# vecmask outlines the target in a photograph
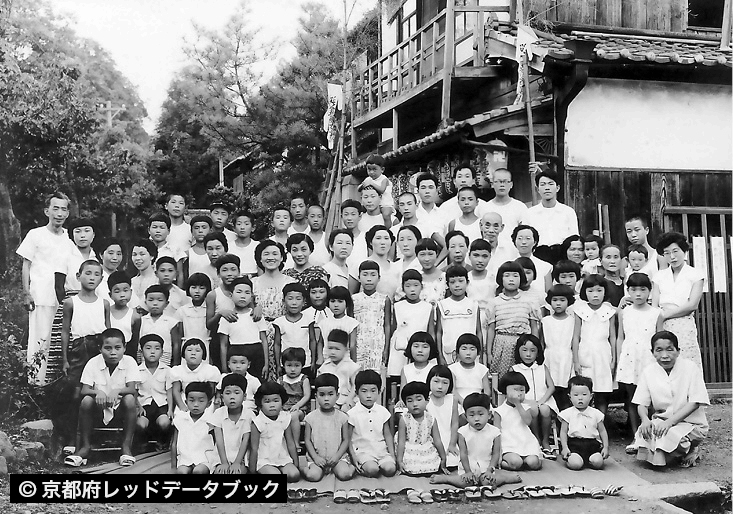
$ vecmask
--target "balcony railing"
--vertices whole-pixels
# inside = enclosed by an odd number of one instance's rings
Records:
[[[443,95],[450,92],[450,79],[460,67],[484,67],[484,25],[490,13],[508,13],[511,9],[507,6],[474,6],[454,5],[455,0],[449,0],[446,8],[426,23],[415,33],[362,70],[356,71],[353,101],[354,116],[357,120],[375,115],[444,80]],[[475,76],[466,69],[466,76]]]

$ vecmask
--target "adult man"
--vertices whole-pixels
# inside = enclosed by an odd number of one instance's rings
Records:
[[[496,285],[496,274],[499,268],[504,262],[516,259],[519,255],[516,249],[512,244],[508,245],[504,244],[500,234],[504,231],[504,225],[501,215],[495,212],[487,212],[481,219],[481,228],[482,238],[488,242],[491,247],[491,255],[487,267],[488,282],[495,291]]]
[[[496,194],[495,198],[487,202],[487,207],[486,212],[493,212],[499,214],[504,223],[505,229],[501,231],[500,237],[504,245],[511,246],[511,233],[515,227],[522,223],[527,215],[528,208],[524,203],[509,196],[513,186],[512,174],[507,168],[499,168],[494,171],[491,186]]]
[[[534,252],[536,256],[552,264],[556,263],[561,258],[560,251],[560,245],[567,236],[579,234],[577,215],[572,208],[557,201],[557,195],[560,190],[557,177],[552,171],[542,171],[535,176],[535,182],[541,199],[540,203],[528,209],[526,218],[523,223],[534,227],[539,234],[539,241],[543,244],[537,247]]]

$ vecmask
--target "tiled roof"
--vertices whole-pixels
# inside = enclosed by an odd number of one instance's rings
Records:
[[[715,66],[732,66],[731,50],[721,50],[719,42],[661,38],[663,37],[639,37],[601,33],[574,33],[568,34],[560,34],[551,38],[540,35],[540,43],[532,47],[540,53],[545,53],[548,57],[564,60],[573,58],[573,51],[564,46],[564,41],[583,40],[599,42],[594,51],[594,61],[617,61],[648,62],[660,64],[671,64]]]

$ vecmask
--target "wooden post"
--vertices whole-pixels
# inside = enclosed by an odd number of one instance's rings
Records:
[[[731,33],[732,29],[731,22],[732,11],[731,7],[731,0],[725,0],[724,6],[723,21],[721,40],[721,44],[720,48],[723,50],[730,48],[731,42]]]
[[[224,167],[222,158],[220,157],[218,161],[219,168],[219,185],[224,185]]]
[[[530,162],[536,162],[534,129],[529,82],[528,61],[526,52],[522,52],[522,57],[525,99],[525,108],[527,113],[528,127],[528,138]],[[539,204],[539,194],[536,187],[532,187],[533,205]],[[534,184],[535,176],[536,173],[533,167],[531,173],[531,184]]]
[[[447,0],[446,7],[446,25],[444,53],[443,78],[442,88],[441,117],[442,122],[446,122],[450,118],[451,108],[451,85],[453,72],[455,53],[455,11],[454,13],[455,0]]]
[[[393,140],[392,150],[395,151],[399,148],[399,114],[396,106],[392,111]]]

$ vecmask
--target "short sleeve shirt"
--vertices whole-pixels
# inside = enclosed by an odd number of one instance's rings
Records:
[[[306,316],[302,315],[299,321],[293,322],[290,321],[284,316],[277,318],[273,321],[273,325],[277,326],[280,332],[281,338],[281,353],[289,348],[300,348],[305,351],[306,359],[305,366],[308,367],[311,363],[311,355],[309,337],[309,324]]]
[[[379,455],[383,453],[386,447],[383,431],[384,424],[390,419],[389,411],[381,405],[376,404],[369,410],[358,401],[355,406],[348,411],[349,419],[349,424],[353,426],[352,443],[354,449],[356,453],[365,453],[371,455]]]
[[[154,402],[157,406],[161,407],[167,404],[167,390],[171,384],[169,379],[170,367],[164,364],[159,362],[158,366],[152,374],[143,361],[138,367],[140,375],[140,383],[138,387],[139,401],[140,405],[145,406],[149,405]]]
[[[597,427],[604,419],[604,414],[600,411],[592,407],[588,407],[583,411],[579,411],[576,407],[572,406],[559,413],[559,418],[568,423],[568,437],[592,439],[600,440],[600,435]]]
[[[659,287],[659,302],[660,306],[669,305],[679,306],[687,302],[694,285],[699,281],[705,279],[705,275],[697,269],[689,265],[685,264],[675,278],[670,267],[661,270],[654,275],[653,282]]]
[[[267,332],[267,326],[265,320],[254,321],[249,311],[245,313],[238,313],[238,318],[236,322],[232,323],[223,318],[220,320],[218,332],[221,334],[228,335],[230,344],[248,344],[261,343],[260,332]]]
[[[81,379],[82,384],[101,391],[108,395],[114,390],[118,390],[125,387],[129,383],[139,383],[141,380],[137,364],[131,356],[124,355],[111,374],[110,373],[107,364],[101,354],[90,359],[85,366],[82,372]],[[113,417],[113,411],[119,406],[120,398],[116,396],[113,408],[104,408],[103,420],[106,425]]]
[[[249,408],[243,408],[238,419],[235,421],[231,420],[226,406],[222,406],[214,411],[210,417],[210,424],[214,426],[222,429],[226,455],[229,462],[233,462],[236,458],[241,447],[242,441],[245,435],[250,433],[252,420],[254,419],[254,414]]]
[[[30,291],[36,305],[43,306],[57,306],[57,300],[54,287],[55,281],[55,272],[66,273],[67,258],[71,253],[73,245],[65,229],[59,234],[55,234],[44,226],[31,229],[21,243],[17,250],[17,254],[31,262],[30,269]]]

